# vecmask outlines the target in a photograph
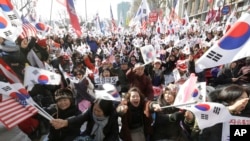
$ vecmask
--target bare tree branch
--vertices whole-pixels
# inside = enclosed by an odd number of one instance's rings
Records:
[[[21,11],[29,5],[32,1],[33,0],[31,0],[27,1],[27,2],[24,6],[20,8],[20,12]]]

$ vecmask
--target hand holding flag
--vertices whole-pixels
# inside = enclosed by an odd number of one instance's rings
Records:
[[[229,121],[232,116],[231,115],[227,108],[223,105],[219,103],[211,102],[204,102],[202,103],[198,103],[196,104],[183,107],[181,108],[183,108],[192,112],[193,112],[196,118],[196,120],[200,129],[204,129],[205,128],[210,127],[218,123],[227,122]]]
[[[192,98],[194,97],[195,94],[196,95],[195,98],[197,95],[196,93],[194,94],[195,86],[195,85],[197,81],[197,76],[196,78],[195,74],[191,74],[188,80],[185,81],[184,84],[181,85],[179,90],[175,99],[175,101],[173,105],[182,104],[186,103],[187,102],[191,102],[196,101]]]
[[[39,105],[35,103],[21,83],[17,83],[11,84],[3,82],[0,82],[1,86],[0,91],[1,94],[8,98],[2,101],[0,101],[0,121],[9,129],[17,125],[26,119],[32,116],[38,112],[39,114],[43,116],[49,120],[53,119],[53,117],[43,110]]]

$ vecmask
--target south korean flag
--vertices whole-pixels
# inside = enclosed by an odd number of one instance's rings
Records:
[[[208,68],[210,68],[233,62],[234,61],[241,59],[245,57],[250,56],[249,48],[250,44],[250,14],[248,13],[244,13],[241,17],[223,37],[219,40],[207,51],[196,61],[196,70],[202,70]]]

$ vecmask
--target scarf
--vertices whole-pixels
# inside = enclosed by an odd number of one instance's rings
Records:
[[[95,123],[92,130],[91,135],[94,135],[94,141],[102,141],[105,137],[105,135],[103,133],[103,128],[107,125],[109,118],[110,117],[96,117],[93,113],[93,119]]]

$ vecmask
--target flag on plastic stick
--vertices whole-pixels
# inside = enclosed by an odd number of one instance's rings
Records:
[[[173,105],[183,104],[183,103],[195,101],[193,98],[194,95],[198,96],[196,95],[198,94],[193,94],[195,89],[195,87],[197,80],[197,76],[196,78],[195,74],[191,74],[189,78],[184,82],[185,83],[181,85],[176,97]]]
[[[140,48],[141,52],[144,62],[144,64],[148,64],[152,62],[156,59],[156,51],[152,45],[147,45],[145,46]]]
[[[195,62],[196,68],[198,70],[202,70],[204,69],[222,65],[250,56],[249,48],[250,42],[250,13],[244,13],[239,19],[230,29],[222,38],[218,41],[207,51]]]
[[[206,82],[200,82],[195,84],[195,88],[193,92],[192,91],[191,99],[193,99],[189,101],[205,102],[206,100],[207,91],[206,90]]]
[[[200,129],[202,129],[213,126],[213,125],[224,122],[228,122],[232,116],[231,115],[229,111],[223,104],[212,102],[202,102],[204,103],[199,103],[183,107],[181,107],[192,112],[195,116],[197,122]]]
[[[8,97],[7,99],[0,101],[0,120],[5,126],[5,127],[9,129],[17,125],[21,122],[32,116],[38,112],[37,108],[32,105],[26,100],[30,98],[30,96],[26,93],[22,93],[23,91],[21,88],[20,91],[17,90],[13,84],[2,82],[0,82],[0,93],[6,97]],[[16,85],[22,85],[21,83],[17,83]]]
[[[41,107],[35,102],[29,94],[27,90],[25,88],[21,83],[15,83],[10,85],[16,90],[15,93],[18,94],[17,98],[16,98],[20,103],[20,99],[22,99],[21,104],[23,103],[27,103],[27,105],[31,105],[36,107],[38,111],[38,113],[44,117],[49,120],[53,119],[53,117],[49,114]],[[13,98],[15,98],[15,96],[10,96]]]
[[[5,99],[1,101],[0,102],[0,120],[4,125],[7,129],[10,129],[16,126],[23,121],[31,117],[37,113],[37,109],[33,106],[29,105],[30,106],[25,107],[15,100],[16,99],[11,98],[7,98],[9,99]]]
[[[26,66],[25,70],[24,81],[24,86],[32,86],[36,84],[47,85],[59,85],[61,81],[61,75],[57,74],[58,73],[51,72],[47,70],[34,67],[30,66]]]
[[[17,122],[19,123],[24,120],[33,115],[30,114],[34,114],[38,112],[39,114],[50,120],[54,118],[50,115],[39,106],[31,97],[28,92],[21,83],[17,83],[9,84],[11,83],[0,82],[1,87],[0,88],[0,93],[6,97],[9,97],[14,100],[10,100],[6,101],[2,104],[5,113],[2,114],[2,119],[0,119],[1,120],[2,120],[5,122],[12,121],[12,119],[7,120],[9,121],[4,121],[7,119],[4,119],[10,115],[9,112],[10,111],[14,110],[19,115],[21,111],[22,113],[24,109],[28,110],[28,112],[33,112],[28,114],[26,110],[27,115],[20,114],[25,117],[22,118],[22,119],[23,120],[17,119],[21,121]],[[10,104],[9,106],[13,106],[13,107],[8,107],[8,106],[4,104],[8,103]],[[15,107],[14,106],[14,105],[18,105],[19,106]],[[20,116],[14,115],[16,118],[16,116],[18,117]],[[23,108],[20,109],[20,107],[23,107]],[[5,114],[9,114],[9,115],[5,115]],[[19,107],[18,109],[15,108]],[[14,125],[16,124],[11,123]],[[6,109],[7,107],[8,109],[8,110]],[[13,105],[12,105],[11,104],[15,104]],[[12,109],[9,108],[14,108]],[[14,112],[13,114],[15,114]]]

